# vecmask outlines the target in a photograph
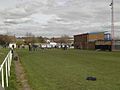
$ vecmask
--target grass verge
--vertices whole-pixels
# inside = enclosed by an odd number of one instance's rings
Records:
[[[14,63],[12,61],[11,70],[11,75],[9,79],[9,87],[5,87],[5,90],[17,90],[17,84],[16,79],[15,70]],[[9,49],[1,48],[0,51],[0,63],[1,65],[3,61],[7,55],[9,51]],[[0,76],[0,81],[1,79],[1,74]],[[4,70],[4,72],[5,72],[5,71]]]
[[[5,90],[18,90],[17,86],[18,87],[17,79],[16,81],[15,67],[13,62],[12,61],[11,70],[11,75],[9,79],[9,87],[6,87]]]

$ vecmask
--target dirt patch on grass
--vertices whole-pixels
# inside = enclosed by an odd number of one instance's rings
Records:
[[[28,85],[28,80],[26,78],[25,72],[23,66],[21,64],[19,59],[15,61],[14,60],[15,65],[15,69],[16,75],[18,86],[18,90],[32,90],[30,87],[29,83]]]

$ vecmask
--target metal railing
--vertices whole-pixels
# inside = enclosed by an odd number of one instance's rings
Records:
[[[6,85],[7,88],[8,86],[8,80],[10,79],[8,79],[10,76],[10,70],[12,59],[12,51],[10,50],[9,52],[0,66],[0,71],[1,75],[0,79],[1,77],[1,82],[3,89],[5,86]],[[7,84],[5,84],[5,83],[6,83]]]

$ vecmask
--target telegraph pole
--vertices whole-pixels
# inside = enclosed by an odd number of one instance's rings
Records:
[[[111,47],[113,52],[114,49],[115,51],[115,44],[114,31],[114,0],[112,0],[111,5],[110,3],[111,9],[111,30],[112,42],[112,47]]]

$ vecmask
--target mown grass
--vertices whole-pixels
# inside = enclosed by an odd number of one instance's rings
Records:
[[[32,52],[28,52],[28,50],[18,50],[19,55],[22,63],[25,68],[27,76],[28,76],[29,82],[33,90],[120,90],[120,52],[100,52],[91,51],[71,50],[65,50],[67,51],[61,50],[44,50]],[[95,76],[97,79],[97,81],[87,81],[85,78],[89,76]]]

